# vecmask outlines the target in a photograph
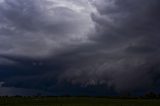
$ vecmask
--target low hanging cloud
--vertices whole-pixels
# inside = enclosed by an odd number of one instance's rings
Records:
[[[83,90],[79,89],[89,89],[100,90],[99,86],[105,86],[106,92],[108,89],[121,92],[136,91],[134,90],[157,88],[159,83],[159,79],[160,69],[159,65],[160,61],[159,48],[160,45],[159,40],[159,30],[160,24],[159,20],[160,16],[158,13],[160,9],[159,7],[160,3],[158,0],[99,0],[60,0],[62,1],[54,0],[3,0],[0,4],[0,49],[0,80],[6,83],[2,86],[30,89],[37,89],[47,91],[61,92],[60,94],[68,92],[71,92],[75,94],[80,94]],[[68,86],[68,91],[64,89]],[[93,89],[88,87],[93,86]]]
[[[38,0],[35,1],[31,0],[26,1],[22,0],[5,0],[5,1],[1,3],[1,13],[0,11],[1,19],[1,38],[2,42],[1,47],[1,53],[12,54],[26,56],[45,56],[50,54],[56,54],[56,52],[60,51],[66,48],[70,49],[70,46],[77,44],[78,45],[82,43],[85,43],[89,35],[90,31],[94,29],[94,27],[93,23],[89,14],[90,11],[85,11],[85,9],[91,9],[88,7],[84,7],[80,5],[73,3],[70,1],[67,2],[66,0],[62,1],[52,0],[44,0],[46,1]],[[72,5],[69,9],[68,5]]]

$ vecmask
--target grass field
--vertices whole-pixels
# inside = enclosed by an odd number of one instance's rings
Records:
[[[26,97],[22,98],[14,97],[10,97],[6,98],[1,98],[0,101],[0,106],[160,106],[160,100],[156,99],[155,100],[135,99],[114,99],[100,98],[96,98],[78,97],[43,97],[39,98],[31,97],[33,98]]]

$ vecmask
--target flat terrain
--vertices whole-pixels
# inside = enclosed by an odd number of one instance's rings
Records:
[[[41,97],[37,98],[33,97],[23,97],[25,98],[19,97],[8,97],[6,98],[0,98],[0,106],[160,106],[160,100],[158,99],[153,100],[149,99],[116,99],[99,98],[85,97]]]

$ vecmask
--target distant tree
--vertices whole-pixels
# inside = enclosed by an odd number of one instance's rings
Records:
[[[43,95],[41,93],[37,93],[36,96],[37,97],[41,97]]]
[[[23,96],[19,95],[15,95],[14,97],[15,97],[19,98]]]
[[[120,97],[121,98],[127,99],[132,98],[132,96],[130,92],[124,92],[126,93],[122,93]]]
[[[159,97],[157,98],[160,98],[160,94],[156,95]]]
[[[149,92],[145,94],[144,97],[145,98],[153,99],[158,97],[159,96],[155,93],[153,92]]]

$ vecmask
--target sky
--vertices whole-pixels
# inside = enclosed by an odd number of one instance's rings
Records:
[[[160,9],[160,0],[0,0],[0,95],[35,95],[39,93],[43,95],[111,95],[115,93],[136,92],[153,91],[160,92],[160,35],[160,17],[159,13]]]

